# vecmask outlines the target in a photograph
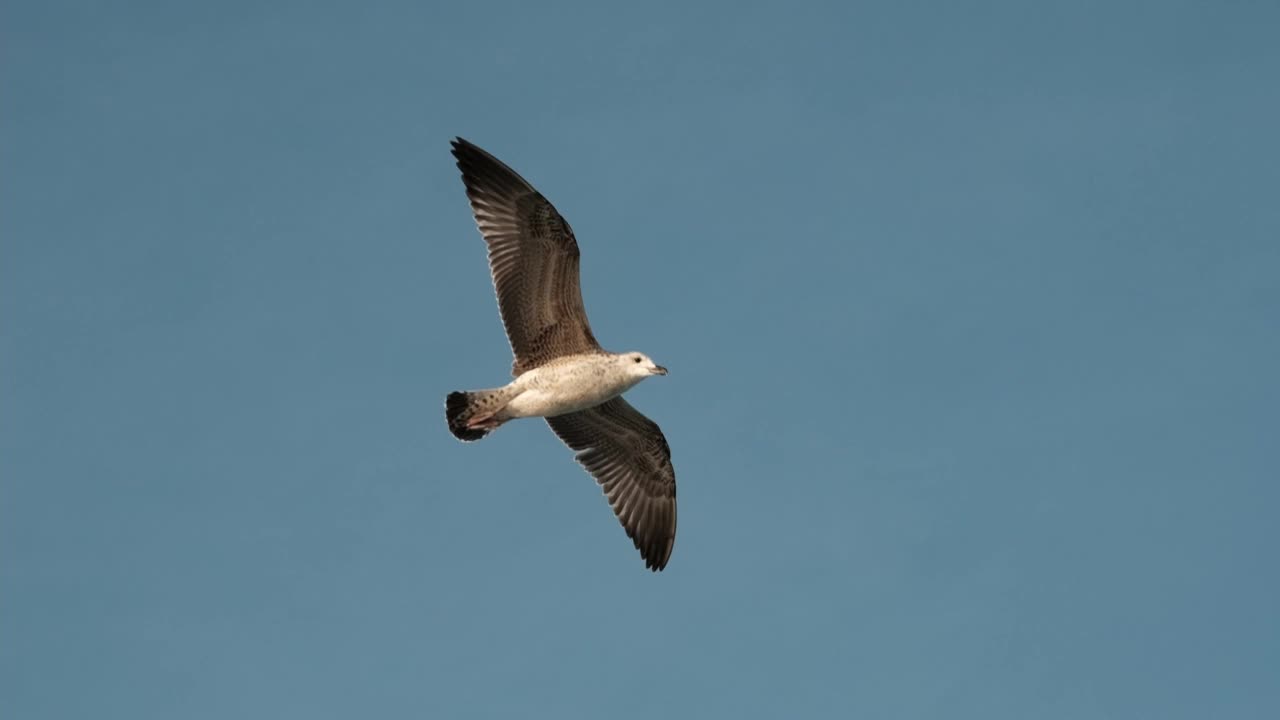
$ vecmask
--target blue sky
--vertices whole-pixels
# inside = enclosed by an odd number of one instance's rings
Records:
[[[0,9],[0,710],[5,718],[474,717],[1270,718],[1280,716],[1280,578],[1276,570],[1280,405],[1280,140],[1278,9],[1273,3],[657,3],[13,2]],[[541,422],[512,423],[477,445],[460,445],[443,426],[444,393],[504,382],[510,363],[478,237],[447,147],[454,134],[477,141],[531,179],[571,221],[582,246],[586,307],[605,347],[642,350],[672,370],[629,395],[668,435],[679,480],[680,531],[668,571],[647,573],[594,485]]]

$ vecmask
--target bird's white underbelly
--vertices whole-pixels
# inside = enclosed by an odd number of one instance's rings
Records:
[[[527,417],[552,417],[592,407],[610,399],[618,394],[586,394],[567,396],[544,390],[531,389],[520,394],[507,405],[506,411],[512,418]]]
[[[523,390],[507,404],[502,415],[513,418],[526,417],[551,417],[590,408],[614,398],[636,383],[630,378],[619,376],[593,363],[582,363],[584,365],[552,368],[536,368],[521,375],[512,385]]]

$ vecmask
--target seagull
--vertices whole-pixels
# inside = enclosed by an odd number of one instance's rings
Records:
[[[556,435],[576,454],[575,459],[597,480],[620,523],[651,571],[662,571],[670,559],[676,531],[676,485],[669,446],[659,426],[628,403],[621,395],[647,377],[668,372],[641,352],[612,353],[601,348],[589,326],[580,289],[578,245],[570,225],[544,196],[512,169],[481,148],[459,137],[450,142],[474,217],[485,242],[500,313],[513,353],[512,382],[499,388],[448,393],[445,404],[448,427],[453,435],[464,442],[478,441],[503,424],[516,418],[543,417]]]

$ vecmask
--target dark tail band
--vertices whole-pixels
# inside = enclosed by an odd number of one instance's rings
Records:
[[[463,441],[470,442],[478,440],[488,434],[490,430],[468,428],[466,424],[468,419],[474,414],[471,399],[472,393],[456,391],[448,394],[446,398],[446,414],[449,430],[454,436]]]

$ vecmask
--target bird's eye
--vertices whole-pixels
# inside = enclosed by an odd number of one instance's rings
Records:
[[[641,362],[641,358],[637,357],[635,357],[634,360],[635,363],[639,363]]]

